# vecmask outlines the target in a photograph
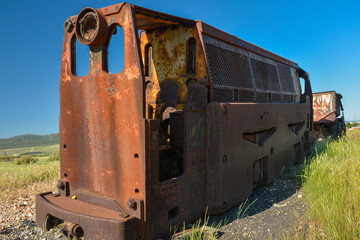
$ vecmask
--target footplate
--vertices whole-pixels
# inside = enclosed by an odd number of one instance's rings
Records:
[[[47,192],[36,195],[36,223],[45,229],[49,230],[49,220],[56,218],[58,223],[66,223],[74,226],[77,231],[83,233],[83,237],[87,240],[98,239],[141,239],[141,221],[138,219],[125,213],[126,212],[117,211],[79,200],[74,199],[49,192]]]

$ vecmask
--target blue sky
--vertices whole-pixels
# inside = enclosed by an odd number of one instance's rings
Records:
[[[360,78],[358,72],[360,66],[360,1],[276,1],[260,0],[238,1],[192,1],[167,1],[163,0],[145,1],[131,1],[131,3],[159,11],[187,18],[200,20],[298,63],[300,67],[309,72],[314,92],[318,91],[335,90],[342,93],[346,120],[360,119]],[[22,134],[46,134],[58,132],[59,100],[59,81],[64,21],[70,16],[75,15],[83,8],[89,6],[97,8],[115,4],[119,1],[78,1],[74,0],[50,1],[17,1],[1,0],[2,12],[0,16],[1,35],[0,40],[1,51],[0,66],[0,139]]]

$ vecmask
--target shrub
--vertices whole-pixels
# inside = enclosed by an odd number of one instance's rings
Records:
[[[60,161],[60,153],[59,149],[55,149],[48,158],[47,160],[50,161]]]
[[[24,156],[23,156],[15,161],[15,164],[18,165],[30,164],[35,163],[39,160],[35,158],[34,158],[31,156],[26,155]]]
[[[0,162],[3,162],[8,160],[9,159],[5,156],[0,156]]]

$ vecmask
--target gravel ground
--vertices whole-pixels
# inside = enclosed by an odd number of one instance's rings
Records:
[[[0,237],[2,239],[31,239],[31,234],[35,234],[37,225],[34,221],[35,219],[35,204],[33,196],[22,196],[16,199],[12,199],[5,201],[1,201],[0,212],[0,226],[1,224]]]
[[[43,232],[35,222],[35,193],[24,190],[24,192],[21,196],[15,197],[10,198],[6,200],[0,199],[0,239],[7,239],[16,240],[29,239],[27,240],[36,239],[44,240],[51,239],[65,239],[60,232],[55,232],[47,233]]]
[[[242,218],[238,218],[239,205],[219,216],[210,217],[210,224],[225,219],[226,224],[222,226],[219,230],[220,239],[292,239],[294,234],[301,228],[301,224],[300,219],[306,211],[306,205],[296,177],[298,167],[289,170],[273,183],[269,185],[257,187],[247,201],[247,204],[252,204]]]
[[[239,206],[233,208],[221,215],[210,217],[209,223],[216,223],[225,220],[226,224],[219,229],[219,233],[220,239],[285,239],[283,238],[291,239],[291,236],[300,225],[300,219],[306,210],[305,202],[295,176],[297,170],[293,168],[284,174],[272,184],[265,186],[261,186],[254,189],[254,193],[248,198],[247,204],[254,202],[247,211],[242,219],[238,218],[238,210]],[[59,232],[45,233],[39,228],[35,222],[35,197],[33,193],[25,193],[22,196],[5,200],[0,200],[0,239],[65,239]]]

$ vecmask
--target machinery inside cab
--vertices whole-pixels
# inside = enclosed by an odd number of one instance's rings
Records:
[[[125,3],[98,9],[86,8],[65,22],[65,28],[60,81],[60,116],[61,178],[58,184],[58,193],[42,193],[37,196],[37,223],[48,230],[61,223],[69,237],[92,239],[154,239],[168,233],[170,226],[183,224],[200,216],[208,209],[210,214],[220,213],[232,207],[252,193],[254,186],[269,183],[279,176],[281,170],[303,160],[308,152],[312,131],[312,93],[308,74],[295,63],[202,22],[177,17]],[[85,46],[88,53],[89,70],[79,75],[78,46]],[[118,57],[123,65],[118,72],[112,70],[110,56]],[[123,43],[116,51],[110,48],[117,37],[123,38]],[[300,77],[304,80],[305,89],[301,90]]]

